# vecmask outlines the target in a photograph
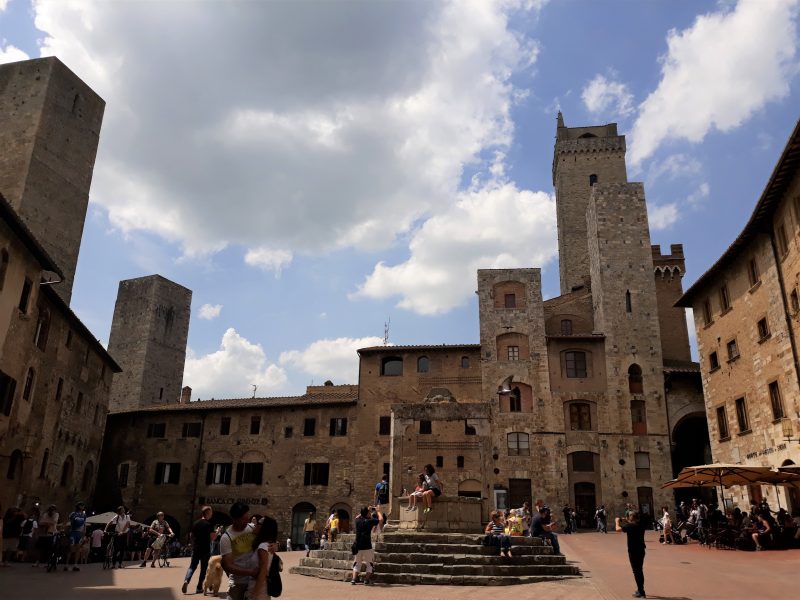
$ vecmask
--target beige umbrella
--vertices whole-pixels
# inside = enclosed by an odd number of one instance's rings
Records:
[[[769,467],[728,464],[711,464],[688,467],[684,468],[675,479],[664,484],[661,488],[698,487],[729,487],[735,485],[747,485],[760,483],[763,478],[775,473]]]

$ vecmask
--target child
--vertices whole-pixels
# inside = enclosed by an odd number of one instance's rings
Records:
[[[427,489],[424,474],[418,474],[418,481],[414,491],[409,494],[409,505],[406,510],[408,511],[412,511],[417,509],[417,502],[419,498],[422,498],[423,492]]]
[[[502,514],[498,511],[493,511],[490,516],[491,519],[485,529],[485,533],[491,537],[491,545],[501,547],[500,556],[507,557],[511,557],[511,540],[510,536],[504,533],[504,523]]]

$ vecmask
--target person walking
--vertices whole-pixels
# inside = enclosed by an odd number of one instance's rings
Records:
[[[628,513],[627,522],[623,523],[621,517],[616,517],[615,522],[615,530],[618,532],[624,532],[627,536],[627,545],[629,560],[636,584],[637,588],[633,595],[636,598],[645,598],[643,566],[645,555],[645,543],[644,538],[645,530],[640,521],[639,512],[632,510]]]
[[[249,506],[241,502],[235,502],[231,507],[229,514],[233,522],[221,536],[220,545],[222,565],[226,573],[230,575],[230,585],[227,596],[227,600],[245,600],[248,589],[252,579],[258,575],[258,562],[253,547],[253,543],[256,537],[254,529],[249,523],[250,519]]]
[[[203,584],[206,573],[211,550],[211,543],[216,539],[217,535],[216,531],[210,521],[213,514],[213,509],[209,506],[204,506],[201,510],[201,517],[194,523],[190,532],[190,539],[192,547],[192,552],[190,565],[185,575],[182,587],[182,592],[186,594],[189,583],[199,564],[200,569],[199,576],[196,588],[196,593],[199,594],[203,592]]]
[[[604,505],[601,504],[598,508],[595,514],[595,518],[597,523],[597,531],[600,532],[607,533],[607,514],[605,510]]]
[[[60,516],[55,505],[50,504],[44,514],[40,516],[38,521],[39,529],[39,534],[36,540],[36,546],[37,554],[36,561],[33,566],[38,567],[40,563],[44,565],[48,565],[53,546],[53,537],[56,532]]]
[[[112,568],[123,568],[123,562],[127,548],[127,540],[131,522],[130,517],[127,515],[125,507],[121,505],[117,509],[117,514],[106,526],[106,531],[111,531],[114,536],[114,554],[112,558]]]
[[[388,514],[389,506],[389,500],[390,496],[389,491],[388,474],[383,474],[380,482],[376,484],[374,492],[373,503],[380,514],[384,515]],[[379,526],[376,533],[381,533],[383,527]]]
[[[317,524],[313,512],[309,512],[308,518],[304,522],[304,526],[303,530],[304,534],[304,542],[306,553],[306,557],[310,556],[311,547],[315,541]]]
[[[383,521],[383,515],[377,511],[374,507],[361,507],[360,514],[355,521],[355,547],[356,553],[354,557],[353,569],[352,586],[358,583],[362,563],[366,563],[366,574],[364,580],[364,585],[370,585],[372,576],[374,569],[374,551],[372,546],[371,533],[373,528],[381,526]]]

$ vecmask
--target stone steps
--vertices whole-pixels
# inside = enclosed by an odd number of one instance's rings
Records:
[[[424,564],[392,563],[382,560],[376,563],[376,571],[380,573],[406,573],[413,565],[413,573],[418,575],[479,576],[511,576],[534,575],[575,575],[573,566],[562,564],[541,564],[537,561],[533,562],[514,561],[514,557],[507,559],[500,558],[496,563],[473,565],[475,564],[431,563]],[[315,558],[309,558],[302,561],[302,566],[324,569],[331,569],[348,571],[352,569],[352,560],[342,560]]]

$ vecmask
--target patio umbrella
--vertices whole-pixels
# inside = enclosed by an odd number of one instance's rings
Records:
[[[694,487],[729,487],[735,485],[747,485],[760,483],[763,478],[774,472],[769,467],[728,464],[711,464],[685,467],[675,479],[664,484],[661,488]]]
[[[114,512],[106,512],[91,516],[86,519],[86,523],[93,524],[100,524],[105,525],[118,515]],[[131,526],[140,525],[136,521],[131,521]]]

